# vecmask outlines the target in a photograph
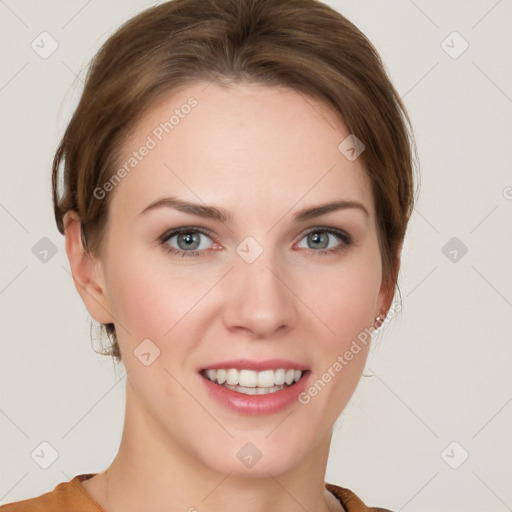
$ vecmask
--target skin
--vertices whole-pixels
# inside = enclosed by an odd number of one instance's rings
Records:
[[[393,290],[383,288],[374,199],[360,158],[350,162],[337,148],[349,132],[328,105],[285,88],[239,83],[227,87],[199,82],[169,96],[140,119],[123,148],[122,163],[142,144],[155,128],[193,95],[199,103],[110,193],[109,216],[100,258],[86,256],[80,244],[78,219],[72,211],[66,215],[66,248],[76,286],[91,316],[98,322],[115,324],[126,371],[126,414],[120,450],[108,470],[82,483],[86,489],[108,512],[157,511],[208,511],[243,510],[248,512],[317,510],[321,512],[343,510],[339,502],[323,487],[333,425],[355,390],[367,358],[368,344],[306,405],[296,403],[282,412],[259,416],[239,415],[212,400],[196,370],[213,362],[238,358],[256,359],[282,358],[300,361],[311,369],[313,383],[347,350],[354,339],[391,305]],[[172,195],[192,202],[223,207],[234,215],[231,223],[208,219],[164,207],[139,215],[154,200]],[[166,231],[183,226],[210,229],[213,237],[200,235],[202,256],[183,257],[169,253],[165,247],[179,248],[177,236],[163,244],[159,239]],[[341,199],[360,201],[370,213],[354,208],[335,211],[297,224],[292,216],[299,209]],[[329,247],[344,246],[339,253],[325,254],[307,238],[308,229],[321,227],[345,230],[353,239],[351,246],[319,229]],[[264,250],[250,265],[236,253],[237,246],[250,234]],[[162,351],[150,366],[143,365],[133,352],[148,337]],[[264,455],[251,469],[241,463],[236,454],[249,441]]]

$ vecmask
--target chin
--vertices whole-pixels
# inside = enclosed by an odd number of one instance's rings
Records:
[[[266,440],[242,441],[236,438],[230,445],[222,447],[219,452],[204,454],[201,458],[205,464],[215,471],[235,477],[244,478],[268,478],[269,474],[276,476],[288,472],[300,463],[305,456],[304,452],[298,451],[297,446],[281,443],[278,450],[275,444]]]

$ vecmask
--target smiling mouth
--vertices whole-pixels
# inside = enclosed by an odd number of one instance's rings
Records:
[[[214,369],[202,370],[200,373],[203,377],[220,386],[247,395],[263,395],[280,391],[294,385],[307,374],[309,370],[280,369],[272,370],[265,370],[260,372],[244,369],[240,370],[233,368],[227,369]]]

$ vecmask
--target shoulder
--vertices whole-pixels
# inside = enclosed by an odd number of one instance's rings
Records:
[[[104,512],[102,508],[90,497],[80,482],[93,474],[82,474],[76,476],[70,481],[60,483],[51,491],[36,497],[6,504],[0,506],[0,512]]]
[[[362,500],[353,492],[349,489],[337,486],[336,484],[325,483],[326,489],[332,493],[341,503],[347,512],[392,512],[391,510],[384,508],[366,506]]]

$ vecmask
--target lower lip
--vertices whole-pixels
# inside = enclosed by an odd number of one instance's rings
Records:
[[[298,382],[279,391],[262,395],[248,395],[228,389],[221,385],[216,384],[200,374],[199,375],[213,398],[226,407],[231,410],[241,414],[252,415],[259,415],[275,413],[284,410],[298,400],[298,396],[306,387],[307,381],[311,372],[307,370]]]

